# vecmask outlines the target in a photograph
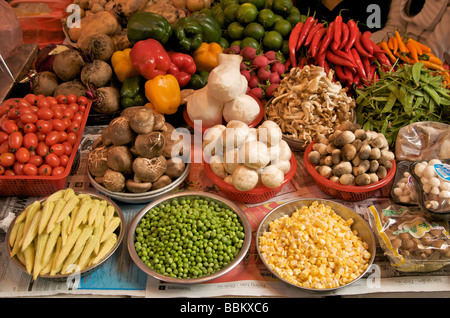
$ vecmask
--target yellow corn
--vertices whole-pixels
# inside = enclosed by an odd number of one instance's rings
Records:
[[[112,250],[115,245],[117,241],[117,237],[118,236],[113,233],[101,244],[101,247],[99,252],[93,260],[92,260],[90,265],[94,265],[98,263]]]
[[[104,224],[105,228],[108,227],[109,223],[113,217],[115,212],[115,208],[111,205],[108,204],[106,207],[105,216],[105,222]]]
[[[46,232],[48,233],[52,232],[55,226],[57,220],[63,208],[67,202],[66,201],[63,197],[55,202],[54,208],[51,216],[49,220],[46,228]]]
[[[16,256],[17,258],[20,262],[22,264],[25,266],[26,264],[24,253],[19,249],[17,252]]]
[[[10,247],[13,247],[18,233],[18,230],[21,224],[23,224],[23,222],[18,222],[16,221],[13,226],[10,233],[9,242]]]
[[[41,210],[41,205],[39,201],[34,201],[27,209],[25,221],[25,226],[24,231],[27,232],[32,221],[36,213]]]
[[[95,235],[91,235],[88,239],[85,245],[82,253],[78,261],[78,266],[82,269],[86,268],[86,264],[87,265],[96,245],[97,245],[98,239]]]
[[[37,234],[38,230],[39,221],[40,221],[41,210],[38,210],[34,215],[34,216],[28,228],[29,229],[26,229],[26,225],[25,223],[24,235],[21,248],[23,252],[24,252],[27,247],[31,244]]]
[[[102,237],[104,229],[104,220],[105,218],[103,214],[102,213],[99,217],[99,225],[94,227],[94,235],[95,235],[97,239],[97,243],[95,248],[94,251],[96,255],[99,253],[100,247],[100,240]]]
[[[54,253],[53,253],[52,257],[51,267],[49,272],[51,276],[55,275],[59,271],[56,267],[57,258],[60,253],[62,249],[62,238],[60,237],[58,237]]]
[[[29,212],[33,210],[37,211],[40,206],[40,202],[38,201],[34,201],[32,204],[28,205],[25,209],[16,219],[16,223],[19,223],[23,221],[27,218]]]
[[[74,195],[70,197],[65,205],[62,210],[56,221],[56,222],[60,222],[64,220],[74,209],[78,204],[79,204],[80,200],[77,195]]]
[[[24,223],[26,222],[20,222],[19,229],[18,227],[16,238],[10,254],[11,258],[12,257],[18,253],[21,249],[21,241],[22,241],[25,224]]]
[[[29,244],[28,246],[23,252],[25,260],[26,272],[27,270],[28,274],[31,274],[33,269],[35,253],[35,249],[34,244]]]
[[[42,261],[45,250],[46,244],[48,240],[50,234],[44,233],[37,235],[35,253],[35,257],[33,269],[33,279],[36,280],[42,268]]]
[[[77,240],[76,245],[75,243],[74,250],[82,249],[80,250],[82,250],[87,240],[91,235],[93,232],[93,227],[89,226],[84,226],[80,235]]]
[[[42,260],[42,264],[43,266],[47,266],[51,261],[52,255],[54,255],[54,250],[61,233],[61,223],[57,223],[55,227],[52,232],[49,233],[49,237],[47,241],[44,253]]]
[[[65,201],[67,201],[72,197],[76,195],[74,190],[70,188],[68,188],[64,190],[64,192],[63,197]]]
[[[67,239],[69,235],[69,228],[72,217],[69,215],[62,221],[61,226],[61,231],[62,245],[64,246],[66,243]]]
[[[71,232],[67,239],[67,241],[65,245],[63,243],[61,250],[58,254],[56,258],[56,261],[53,268],[52,269],[51,273],[56,273],[60,271],[63,264],[63,263],[69,254],[76,242],[82,230],[80,228],[76,228],[73,232]]]
[[[105,200],[101,200],[99,206],[99,210],[97,212],[96,218],[94,224],[95,227],[98,227],[100,223],[100,220],[104,217],[104,213],[106,209],[107,203]]]
[[[100,200],[96,199],[93,199],[92,202],[92,206],[89,211],[88,218],[88,222],[87,222],[90,226],[94,225],[95,221],[97,217],[97,213],[99,209],[100,204]]]
[[[118,217],[113,217],[106,228],[105,229],[101,237],[100,242],[101,243],[105,241],[109,236],[112,233],[118,228],[121,222],[121,219]]]
[[[47,197],[45,201],[48,202],[50,202],[55,201],[60,199],[64,196],[65,192],[65,190],[61,190],[54,192],[54,193]]]
[[[77,240],[70,254],[67,258],[62,269],[62,273],[66,273],[70,271],[75,271],[76,267],[76,262],[80,256],[83,250],[87,240],[88,240],[91,235],[93,231],[93,228],[89,226],[85,226],[82,230],[82,231]]]
[[[75,217],[74,216],[73,226],[72,224],[71,230],[79,226],[87,215],[92,206],[92,200],[90,196],[88,196],[81,199],[81,201],[80,206]]]
[[[53,212],[54,207],[55,205],[54,201],[48,201],[46,200],[43,205],[41,218],[40,219],[38,230],[38,234],[41,234],[47,226],[48,223]]]

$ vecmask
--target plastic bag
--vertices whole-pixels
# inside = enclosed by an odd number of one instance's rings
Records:
[[[429,221],[422,215],[420,207],[400,207],[396,205],[389,205],[379,211],[373,206],[370,207],[370,223],[378,239],[380,246],[389,260],[391,265],[397,270],[403,272],[427,272],[437,270],[450,263],[450,239],[448,229],[448,222],[439,222]]]
[[[410,167],[413,162],[407,161],[401,161],[397,163],[396,173],[394,179],[393,186],[391,187],[390,194],[391,199],[397,204],[409,206],[415,205],[417,206],[419,204],[417,191],[416,190],[416,182],[413,176],[410,171]]]
[[[17,48],[22,44],[23,32],[19,21],[12,7],[4,0],[0,0],[0,54],[5,60],[14,53]]]
[[[450,125],[442,123],[429,121],[430,122],[419,122],[408,125],[400,129],[396,140],[395,149],[395,155],[397,160],[406,160],[415,161],[437,159],[450,159]]]

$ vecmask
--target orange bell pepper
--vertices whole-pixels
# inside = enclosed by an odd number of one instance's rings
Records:
[[[174,75],[169,74],[164,75],[158,75],[153,78],[149,80],[145,84],[145,94],[147,98],[151,104],[152,108],[157,112],[161,114],[174,114],[177,110],[181,103],[181,92],[179,84],[177,80]]]
[[[223,52],[222,47],[218,43],[214,42],[209,43],[203,42],[199,48],[193,52],[193,56],[198,72],[204,71],[211,72],[218,64],[218,54]]]

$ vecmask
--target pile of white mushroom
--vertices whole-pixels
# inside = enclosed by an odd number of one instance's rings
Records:
[[[289,74],[282,79],[274,93],[274,99],[267,105],[266,112],[267,119],[276,122],[286,136],[305,141],[305,145],[309,143],[319,135],[327,135],[333,132],[336,126],[345,121],[353,121],[353,110],[355,107],[355,101],[347,95],[347,88],[343,88],[339,82],[333,82],[333,77],[334,73],[331,69],[327,75],[322,67],[311,65],[307,65],[302,68],[292,68]]]

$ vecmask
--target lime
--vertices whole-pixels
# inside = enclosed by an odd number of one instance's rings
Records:
[[[259,13],[257,19],[257,20],[263,27],[267,29],[272,27],[275,21],[274,19],[275,15],[271,9],[262,9]]]
[[[292,27],[291,22],[285,19],[278,19],[280,20],[276,21],[273,27],[273,30],[276,31],[282,35],[282,37],[287,37],[290,33],[292,29]]]
[[[259,10],[263,9],[265,5],[266,1],[264,0],[239,0],[240,4],[246,3],[250,3],[254,4],[257,8]]]
[[[272,9],[274,12],[274,13],[286,16],[288,15],[293,7],[293,3],[292,0],[273,0]]]
[[[254,4],[250,3],[242,3],[237,10],[236,15],[236,20],[241,23],[243,24],[247,24],[254,21],[257,18],[258,14],[258,10]]]
[[[289,52],[289,41],[287,40],[283,40],[281,51],[285,56],[288,56]]]
[[[244,29],[244,35],[248,37],[251,37],[259,41],[260,40],[264,37],[265,32],[265,28],[260,24],[256,22],[250,22]]]
[[[224,10],[228,5],[235,3],[233,4],[239,4],[239,0],[221,0],[220,3],[220,4]]]
[[[291,10],[291,12],[286,18],[291,24],[292,27],[294,27],[297,23],[302,21],[302,17],[298,10],[297,11]]]
[[[231,42],[229,46],[230,48],[234,46],[236,46],[240,47],[241,43],[241,40],[236,40],[232,42]]]
[[[238,40],[242,38],[244,34],[244,26],[240,23],[236,21],[231,23],[230,23],[228,27],[227,28],[227,34],[229,39],[234,40]]]
[[[219,45],[223,48],[221,49],[225,49],[229,47],[230,45],[229,46],[229,42],[226,38],[222,37],[221,38],[219,42]]]
[[[283,44],[283,39],[282,35],[278,32],[272,30],[265,33],[265,35],[263,39],[263,44],[265,49],[277,51],[277,50],[281,49],[281,48]]]
[[[225,19],[226,22],[229,23],[236,21],[236,13],[240,6],[238,3],[231,3],[223,9],[223,11]]]
[[[259,41],[251,37],[246,37],[242,40],[241,41],[240,45],[241,49],[242,49],[249,46],[255,48],[255,49],[259,49],[260,46]]]
[[[281,19],[282,19],[284,18],[280,15],[276,14],[274,14],[274,23]]]

